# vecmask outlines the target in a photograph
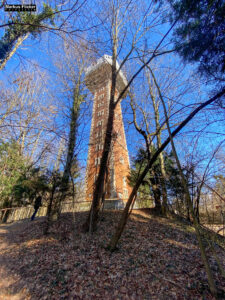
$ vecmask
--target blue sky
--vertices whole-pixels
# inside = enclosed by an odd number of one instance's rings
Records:
[[[0,79],[8,86],[14,75],[22,69],[37,65],[39,68],[47,73],[49,78],[49,88],[51,93],[55,93],[56,98],[59,100],[61,96],[57,86],[55,86],[58,71],[53,62],[52,56],[57,49],[59,42],[59,37],[52,33],[46,32],[36,39],[29,37],[22,45],[16,53],[7,64],[4,70],[0,72]],[[186,85],[195,86],[196,90],[188,90],[184,96],[177,98],[178,106],[176,106],[176,110],[186,105],[199,103],[205,99],[209,89],[196,74],[196,65],[188,65],[182,71],[173,84],[173,89],[168,93],[169,97],[173,98],[176,89],[176,96]],[[91,23],[99,24],[100,20],[105,20],[105,27],[98,26],[89,31],[82,33],[84,39],[89,41],[94,40],[96,48],[96,57],[106,54],[111,55],[110,50],[110,34],[106,28],[109,21],[102,11],[94,6],[94,2],[87,2],[90,12],[96,11],[96,17],[87,16],[89,27]],[[181,158],[184,158],[193,145],[193,136],[205,126],[207,122],[216,121],[216,112],[211,111],[206,117],[204,112],[196,116],[192,123],[176,138],[177,145]],[[209,133],[203,135],[198,138],[198,152],[204,154],[210,153],[211,149],[215,148],[222,136],[217,133],[223,133],[224,127],[224,122],[219,121],[208,126],[206,129]],[[142,139],[135,131],[133,126],[128,123],[132,121],[132,116],[127,98],[122,103],[129,154],[132,158],[140,145]],[[78,156],[81,166],[85,167],[86,163],[90,126],[91,109],[92,105],[91,98],[91,94],[88,94],[87,103],[81,107],[89,112],[85,118],[85,126],[79,127],[79,135],[82,135],[82,142],[79,147]],[[171,70],[181,70],[182,66],[181,60],[175,54],[165,56],[153,62],[152,67],[158,67],[156,72],[162,87],[167,83],[163,82],[163,76],[168,75]],[[168,30],[168,23],[154,28],[143,38],[138,42],[139,48],[148,47],[153,50],[162,33]],[[132,35],[131,20],[129,19],[125,28],[126,32],[126,39],[118,60],[122,61],[129,49]],[[134,51],[125,67],[128,78],[141,66],[137,59],[138,51]],[[141,87],[144,78],[142,73],[134,81],[133,86],[136,96],[139,102],[143,97],[143,91]],[[181,121],[193,107],[189,108],[185,108],[186,111],[184,115],[178,114],[173,122]],[[65,129],[68,133],[68,124],[65,124],[65,119],[59,114],[57,122],[61,126],[65,125]],[[86,20],[82,17],[74,25],[86,24]],[[0,11],[0,19],[4,20],[4,12],[2,8]],[[149,17],[149,21],[145,22],[144,26],[149,26],[151,20]],[[4,28],[1,28],[0,36],[4,35]],[[151,104],[147,108],[151,116]],[[141,123],[142,118],[140,113],[139,120]],[[15,3],[15,1],[8,1],[8,3]],[[201,121],[198,127],[198,120]],[[171,43],[168,47],[173,47]],[[66,99],[61,99],[62,103]],[[154,126],[153,119],[151,125]],[[168,135],[163,132],[163,136]],[[181,143],[184,138],[185,143]],[[223,114],[221,114],[221,119],[223,118]],[[134,26],[138,26],[138,22]],[[137,143],[133,143],[136,139]],[[121,36],[124,36],[122,31]]]

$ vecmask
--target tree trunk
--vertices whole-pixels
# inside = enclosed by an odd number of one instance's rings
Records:
[[[199,212],[199,205],[201,193],[201,187],[197,187],[197,195],[195,203],[196,203],[195,206],[195,213],[198,223],[200,223]]]
[[[152,173],[150,179],[152,190],[154,198],[155,204],[155,211],[159,214],[163,213],[162,212],[161,197],[161,192],[159,186],[159,180],[153,170],[151,173]]]
[[[14,47],[10,53],[6,55],[5,59],[2,60],[2,62],[0,62],[0,70],[2,70],[5,66],[8,60],[14,55],[16,51],[23,42],[23,41],[27,39],[29,35],[29,33],[25,34],[27,35],[18,38],[16,43]]]
[[[186,209],[186,217],[187,221],[191,222],[190,215],[190,209],[187,201],[185,201]]]
[[[114,234],[109,243],[108,247],[110,251],[114,251],[121,236],[127,221],[129,214],[129,209],[131,206],[134,200],[137,193],[138,189],[142,183],[149,170],[156,159],[155,155],[153,155],[153,159],[148,163],[143,171],[139,177],[131,193],[124,209],[120,220],[118,224]]]
[[[48,233],[49,228],[51,220],[52,205],[53,203],[56,186],[56,183],[54,177],[53,178],[53,185],[51,191],[51,195],[49,201],[49,203],[47,209],[47,220],[46,225],[44,229],[44,235],[47,235]]]
[[[160,180],[162,191],[162,214],[165,215],[166,215],[167,209],[167,197],[166,180],[166,176],[165,165],[164,160],[163,153],[160,153],[159,156],[160,165],[161,175]],[[159,107],[156,103],[151,84],[149,75],[148,78],[149,90],[153,105],[155,121],[156,132],[157,138],[157,145],[158,149],[160,148],[162,144],[161,141],[161,129],[159,121]]]
[[[58,218],[60,217],[61,209],[61,204],[65,197],[66,197],[66,193],[68,189],[68,185],[71,172],[71,169],[74,158],[74,151],[76,143],[77,131],[77,122],[78,120],[81,101],[80,96],[80,77],[79,79],[76,87],[74,90],[73,101],[73,105],[71,111],[70,130],[69,134],[69,138],[67,154],[66,163],[65,167],[59,190],[59,198],[57,199],[53,214],[53,218]]]

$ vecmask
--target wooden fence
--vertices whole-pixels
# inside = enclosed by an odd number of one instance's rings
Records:
[[[25,219],[30,218],[31,218],[32,214],[33,214],[34,210],[33,206],[27,206],[25,207],[18,207],[1,209],[0,212],[0,223],[8,223]],[[62,203],[62,213],[76,211],[74,212],[83,211],[88,211],[90,208],[90,204],[92,203],[85,201],[87,202],[68,202]],[[47,207],[45,206],[41,206],[43,207],[40,207],[36,215],[36,217],[46,216],[47,211]]]
[[[34,210],[33,206],[27,206],[25,207],[18,207],[1,209],[0,212],[0,223],[8,223],[25,219],[30,218],[31,218],[32,214],[33,214]],[[76,202],[70,201],[72,202],[66,202],[62,203],[62,207],[61,209],[62,213],[70,212],[75,211],[73,212],[87,211],[89,210],[91,206],[91,202],[85,201],[80,202]],[[119,210],[124,208],[124,202],[119,199],[106,199],[104,203],[104,209],[115,209]],[[37,217],[46,216],[47,211],[47,207],[43,206],[41,207],[40,207],[36,215]],[[143,205],[137,201],[135,204],[134,208],[141,208]]]
[[[19,207],[0,209],[0,223],[8,223],[25,219],[27,219],[31,218],[32,214],[33,214],[34,210],[33,206],[28,206],[24,207]],[[91,206],[91,202],[85,201],[81,201],[77,202],[69,201],[71,202],[66,202],[62,203],[61,213],[71,212],[73,211],[76,212],[87,211],[89,210]],[[125,204],[124,202],[119,199],[114,198],[112,199],[106,199],[104,203],[104,209],[113,209],[120,210],[124,208]],[[46,216],[47,212],[47,207],[45,206],[41,206],[43,207],[40,207],[35,217],[39,217]],[[134,207],[132,208],[136,209],[140,208],[144,208],[146,207],[146,203],[142,201],[136,201]]]
[[[212,212],[210,216],[207,217],[209,218],[204,218],[202,222],[203,225],[209,229],[212,230],[217,233],[225,237],[225,212],[221,210],[219,215],[218,212]]]

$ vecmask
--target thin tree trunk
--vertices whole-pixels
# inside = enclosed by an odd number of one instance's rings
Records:
[[[71,111],[70,129],[69,136],[68,148],[66,162],[59,190],[59,198],[57,199],[53,214],[53,218],[58,218],[60,217],[61,209],[61,204],[65,197],[66,197],[66,193],[68,189],[68,185],[71,172],[71,169],[74,158],[74,151],[76,143],[77,131],[77,124],[78,120],[81,101],[80,96],[80,76],[76,87],[74,90],[73,101],[73,105]]]
[[[0,70],[2,70],[5,66],[9,59],[14,55],[16,51],[19,47],[24,41],[25,40],[28,38],[29,34],[28,32],[26,35],[18,38],[16,43],[14,47],[10,53],[5,57],[1,63],[0,61]]]
[[[166,215],[168,208],[167,197],[166,180],[165,162],[164,161],[163,153],[160,153],[159,157],[160,165],[161,175],[160,179],[162,188],[162,211],[163,215]],[[161,138],[160,136],[160,141],[158,143],[158,148],[160,148],[162,144],[161,143]]]
[[[61,158],[62,152],[62,142],[61,142],[59,147],[56,161],[54,170],[52,174],[53,185],[51,191],[49,202],[47,209],[47,219],[46,226],[44,229],[44,234],[47,235],[50,226],[52,214],[52,210],[54,198],[55,191],[58,184],[59,175],[58,174],[59,166],[59,162]]]
[[[51,221],[51,217],[52,207],[55,191],[56,187],[56,184],[55,179],[53,174],[53,185],[51,191],[51,193],[48,206],[47,209],[47,220],[46,225],[44,229],[44,235],[47,235],[48,233],[49,228]]]
[[[162,211],[163,215],[166,215],[167,209],[167,196],[166,181],[166,177],[165,164],[164,160],[163,153],[160,153],[159,156],[160,167],[161,173],[160,181],[162,190]],[[155,97],[153,93],[149,76],[148,77],[149,90],[153,105],[155,120],[156,131],[157,137],[157,145],[158,149],[160,148],[162,144],[161,141],[161,132],[159,120],[159,109],[157,103],[156,105]]]
[[[200,185],[200,186],[197,187],[197,195],[195,203],[196,203],[195,208],[195,214],[198,221],[198,223],[200,223],[199,212],[199,206],[201,193],[201,189],[203,185],[203,181]]]
[[[190,215],[190,208],[187,201],[185,201],[186,211],[186,217],[187,221],[191,222]]]
[[[163,213],[162,212],[161,197],[161,192],[159,186],[159,181],[157,177],[157,173],[156,175],[154,171],[152,171],[152,174],[150,176],[150,180],[152,188],[152,190],[155,202],[155,211],[159,214]]]

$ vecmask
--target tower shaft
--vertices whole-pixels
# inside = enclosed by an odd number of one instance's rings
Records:
[[[94,96],[91,129],[89,145],[86,175],[86,200],[91,202],[95,186],[95,182],[99,173],[100,164],[103,150],[109,111],[109,107],[111,83],[109,63],[103,59],[103,62],[99,64],[99,67],[94,66],[86,76],[86,83],[88,87],[92,92]],[[128,198],[132,188],[128,185],[127,178],[130,170],[128,153],[122,115],[121,104],[118,103],[114,111],[113,132],[111,145],[108,162],[106,167],[105,184],[104,189],[105,199],[117,200],[119,199],[126,201]],[[121,87],[121,83],[118,83],[116,89],[116,95],[119,94]],[[118,79],[124,80],[124,76]]]

